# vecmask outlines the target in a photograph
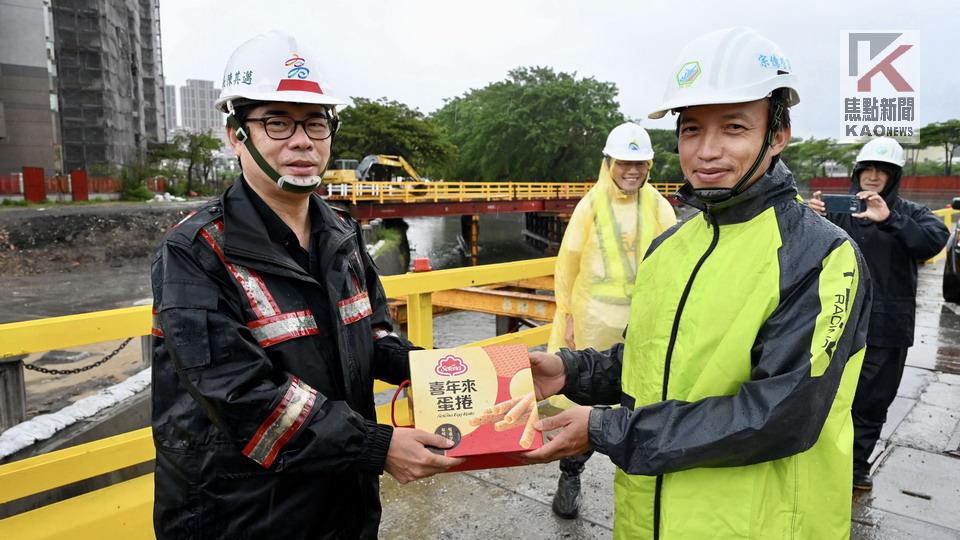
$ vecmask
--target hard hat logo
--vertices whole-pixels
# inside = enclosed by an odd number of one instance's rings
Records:
[[[629,150],[634,152],[638,152],[640,149],[639,143],[636,141],[631,141],[628,147]]]
[[[677,75],[677,82],[679,87],[682,88],[688,87],[692,85],[702,72],[702,69],[698,61],[692,61],[684,64],[680,69]]]
[[[309,75],[310,71],[308,67],[304,67],[306,60],[298,55],[297,53],[294,53],[292,57],[286,60],[284,65],[288,67],[294,66],[288,71],[288,78],[293,78],[306,79]]]
[[[281,80],[277,88],[278,91],[293,91],[310,92],[320,94],[324,92],[317,82],[306,80],[309,76],[310,72],[309,68],[305,66],[306,60],[297,53],[293,53],[293,56],[284,62],[284,66],[290,68],[287,73],[287,78]]]

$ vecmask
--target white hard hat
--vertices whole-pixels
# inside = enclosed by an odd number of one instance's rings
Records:
[[[797,82],[792,72],[791,62],[776,44],[746,26],[710,32],[688,44],[671,67],[671,79],[664,94],[663,103],[648,117],[653,119],[660,118],[670,111],[692,106],[714,104],[743,103],[765,98],[778,88],[789,88],[786,105],[790,107],[798,103]]]
[[[879,137],[871,140],[861,148],[856,158],[857,163],[869,161],[874,161],[890,163],[899,167],[903,167],[905,163],[904,151],[902,147],[895,139],[887,137]]]
[[[607,138],[603,152],[605,156],[624,161],[645,161],[653,159],[654,153],[650,137],[646,130],[637,124],[630,122],[626,122],[612,129]]]
[[[248,40],[235,50],[227,63],[224,74],[221,95],[214,105],[222,112],[227,112],[227,102],[239,99],[268,102],[284,102],[329,105],[347,105],[346,101],[325,93],[325,88],[321,81],[318,64],[320,57],[298,46],[296,39],[279,31],[271,31]]]

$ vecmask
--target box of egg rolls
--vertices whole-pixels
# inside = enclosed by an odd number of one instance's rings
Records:
[[[521,453],[543,446],[542,434],[533,427],[539,419],[527,349],[524,345],[501,345],[495,346],[410,351],[410,394],[415,427],[439,434],[453,441],[456,445],[443,451],[447,456],[467,458],[465,462],[451,471],[505,467],[524,464],[517,458]]]

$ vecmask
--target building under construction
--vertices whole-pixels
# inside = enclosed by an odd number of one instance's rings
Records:
[[[150,142],[166,141],[166,132],[159,10],[159,0],[52,0],[64,169],[68,171],[106,164],[119,165],[138,159]]]

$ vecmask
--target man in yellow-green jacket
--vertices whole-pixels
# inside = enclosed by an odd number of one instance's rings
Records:
[[[651,117],[678,112],[678,152],[687,183],[679,195],[703,212],[655,239],[639,268],[625,343],[603,352],[561,350],[558,355],[531,353],[535,382],[540,397],[561,393],[581,405],[622,404],[622,408],[576,407],[541,422],[540,430],[562,429],[549,444],[526,455],[531,462],[548,461],[592,449],[608,455],[619,468],[615,481],[615,537],[634,539],[766,538],[843,539],[850,535],[852,444],[851,405],[864,352],[871,286],[858,250],[846,234],[798,202],[794,177],[778,157],[790,139],[789,107],[799,102],[791,62],[772,42],[744,27],[706,34],[686,47],[674,67],[664,103]]]

